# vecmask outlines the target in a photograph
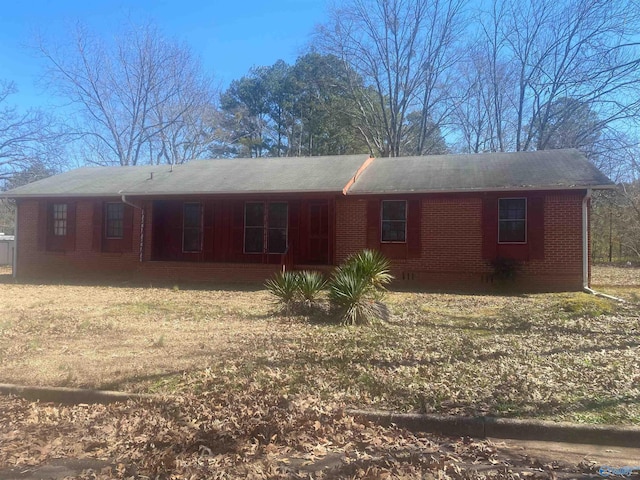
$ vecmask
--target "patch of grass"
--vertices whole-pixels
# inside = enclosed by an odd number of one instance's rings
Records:
[[[572,317],[578,317],[582,316],[595,317],[614,313],[616,309],[615,303],[611,300],[604,298],[586,294],[576,294],[560,300],[558,305],[561,311],[566,312]]]

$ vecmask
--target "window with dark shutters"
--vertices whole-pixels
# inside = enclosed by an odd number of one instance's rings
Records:
[[[527,243],[527,202],[526,198],[500,198],[498,201],[498,239],[499,243]]]
[[[393,243],[405,243],[407,236],[407,202],[403,200],[383,200],[381,203],[381,241]]]

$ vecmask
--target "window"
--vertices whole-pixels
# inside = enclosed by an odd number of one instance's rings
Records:
[[[124,232],[124,203],[106,203],[105,222],[105,226],[106,238],[111,239],[122,239]]]
[[[52,209],[52,228],[54,236],[67,236],[67,222],[68,218],[67,213],[67,204],[53,204]]]
[[[203,214],[202,204],[198,203],[185,203],[183,207],[183,252],[202,252],[202,236],[203,230],[202,226]]]
[[[287,249],[288,217],[288,204],[283,202],[266,203],[260,202],[246,202],[245,207],[244,242],[244,253],[285,253]]]
[[[393,200],[395,201],[382,201],[382,213],[381,238],[382,242],[389,242],[402,243],[406,242],[406,236],[407,202],[403,200],[399,201]]]
[[[504,199],[499,199],[499,230],[498,239],[499,243],[526,243],[526,198],[506,198]]]

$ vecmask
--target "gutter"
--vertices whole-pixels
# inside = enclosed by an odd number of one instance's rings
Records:
[[[142,263],[144,258],[144,235],[145,215],[145,211],[144,207],[141,207],[133,203],[129,202],[126,198],[126,194],[122,193],[122,190],[118,192],[121,196],[121,201],[125,204],[137,209],[141,210],[140,234],[139,257],[139,262]]]

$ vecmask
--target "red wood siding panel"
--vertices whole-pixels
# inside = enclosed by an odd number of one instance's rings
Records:
[[[123,211],[123,237],[121,241],[120,252],[133,252],[133,231],[134,227],[133,220],[133,209],[135,208],[129,205],[125,204]]]
[[[38,202],[37,232],[38,240],[38,250],[45,251],[47,247],[48,227],[48,213],[47,203],[44,199]]]
[[[216,232],[214,228],[215,222],[215,209],[216,205],[214,201],[210,200],[202,202],[203,214],[202,226],[203,230],[202,235],[202,256],[205,261],[213,261],[215,257],[215,236]]]
[[[75,250],[76,244],[76,202],[68,202],[67,205],[67,235],[65,236],[64,247],[65,252],[71,252]]]
[[[103,223],[103,211],[104,207],[102,201],[93,201],[92,220],[92,251],[97,252],[102,251]]]

